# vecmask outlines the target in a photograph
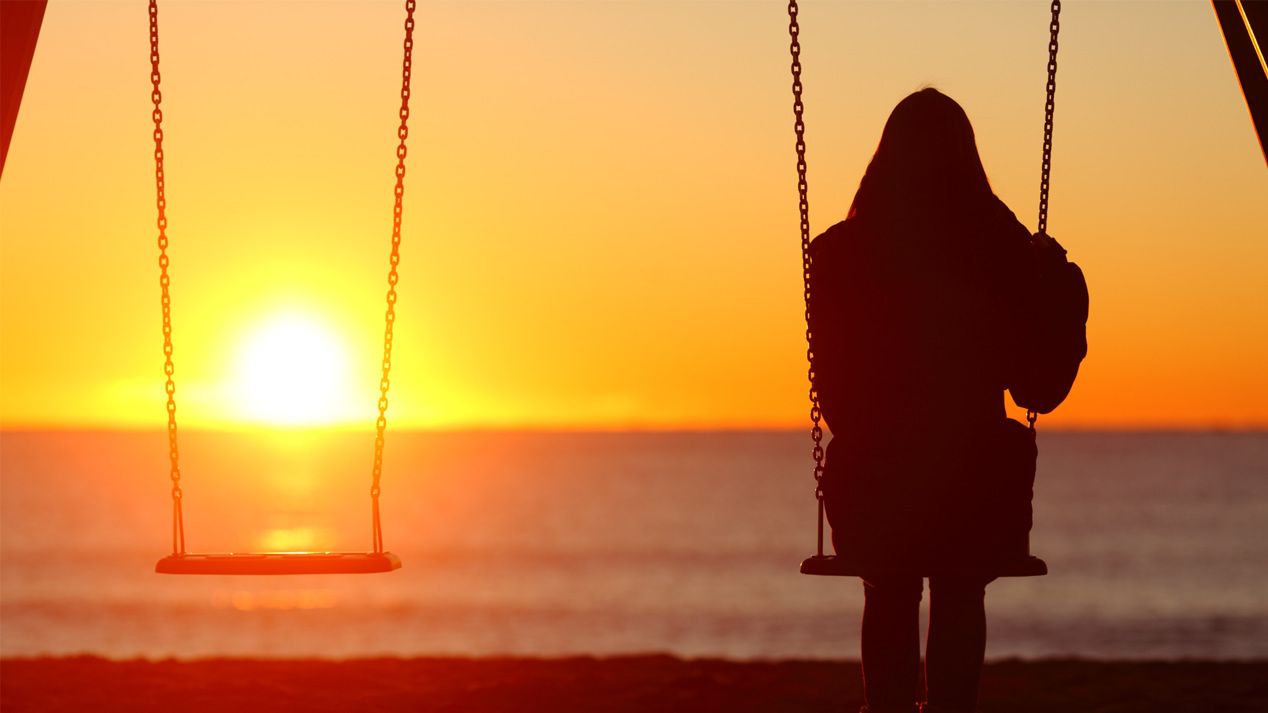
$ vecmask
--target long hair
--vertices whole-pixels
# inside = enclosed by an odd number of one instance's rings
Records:
[[[966,113],[955,101],[933,88],[924,88],[904,98],[895,108],[886,122],[879,145],[869,165],[851,204],[849,216],[879,217],[883,220],[944,220],[978,212],[993,195],[977,149],[974,133]]]

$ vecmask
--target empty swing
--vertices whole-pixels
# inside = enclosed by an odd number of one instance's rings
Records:
[[[815,380],[814,354],[810,324],[810,227],[808,215],[808,194],[804,114],[802,88],[797,0],[789,0],[788,6],[793,102],[794,108],[799,202],[801,247],[805,308],[810,410],[813,468],[817,506],[817,554],[805,559],[800,566],[801,574],[827,576],[860,576],[864,574],[858,566],[834,555],[824,554],[824,531],[825,509],[823,484],[825,455],[823,440],[822,412]],[[1055,91],[1056,66],[1058,43],[1060,0],[1052,0],[1051,11],[1049,52],[1038,226],[1037,235],[1046,235]],[[1028,555],[991,566],[989,574],[1002,577],[1025,577],[1046,575],[1048,571],[1046,563],[1040,558]],[[1038,413],[1028,409],[1027,420],[1032,436]]]
[[[159,259],[167,403],[171,495],[173,506],[172,553],[156,562],[155,572],[169,574],[268,575],[287,574],[346,574],[388,572],[401,567],[400,558],[384,549],[379,503],[395,312],[402,216],[403,190],[408,125],[415,0],[406,0],[398,136],[396,155],[393,219],[386,300],[385,331],[370,494],[371,500],[372,550],[368,552],[287,552],[198,554],[187,552],[184,533],[175,399],[169,267],[163,154],[163,139],[158,42],[157,0],[149,0],[150,51],[154,132],[154,148]]]

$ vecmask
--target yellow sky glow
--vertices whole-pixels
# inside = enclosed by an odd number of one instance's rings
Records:
[[[807,410],[786,27],[781,3],[578,2],[420,3],[390,420],[403,427],[800,427]],[[377,396],[392,189],[402,10],[395,2],[163,2],[160,11],[178,395],[182,424],[207,427],[318,423],[373,424]],[[1090,354],[1070,400],[1044,422],[1067,427],[1268,427],[1268,292],[1265,287],[1268,174],[1209,2],[1067,4],[1063,13],[1050,228],[1083,267],[1091,284]],[[50,3],[0,189],[0,426],[160,428],[164,421],[150,134],[147,31],[144,5],[69,1]],[[962,103],[974,122],[988,173],[998,194],[1033,228],[1037,194],[1047,35],[1047,3],[810,3],[802,11],[813,230],[821,231],[842,217],[890,110],[908,92],[932,83]],[[276,332],[303,323],[311,360],[287,375],[275,406],[249,400],[265,392],[269,358],[241,356]]]

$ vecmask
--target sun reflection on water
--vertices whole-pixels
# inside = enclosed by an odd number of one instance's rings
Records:
[[[294,527],[292,528],[275,528],[267,531],[259,538],[259,547],[262,551],[271,552],[297,552],[328,551],[332,538],[329,532],[322,528],[306,527]]]

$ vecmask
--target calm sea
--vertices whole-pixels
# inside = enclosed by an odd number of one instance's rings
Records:
[[[5,433],[0,438],[0,649],[5,656],[88,653],[110,656],[324,656],[671,652],[678,655],[747,658],[856,656],[862,593],[858,580],[800,577],[796,565],[814,546],[814,508],[805,434],[784,432],[673,434],[392,433],[389,438],[383,496],[386,542],[405,564],[392,574],[327,577],[183,577],[155,575],[152,564],[171,549],[165,435],[156,433]],[[1033,550],[1049,561],[1049,577],[998,581],[988,588],[989,656],[1268,658],[1268,433],[1042,433]],[[368,485],[371,434],[185,434],[181,437],[190,550],[366,549],[369,542]]]

